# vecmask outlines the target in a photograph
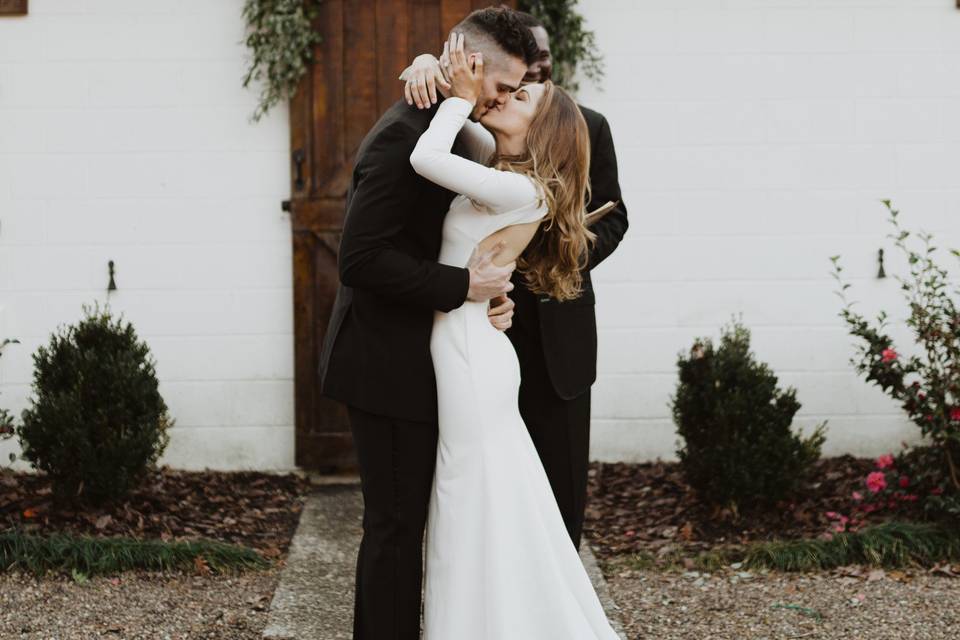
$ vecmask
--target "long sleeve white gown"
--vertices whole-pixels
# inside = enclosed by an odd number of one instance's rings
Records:
[[[517,357],[509,339],[489,323],[486,302],[469,302],[448,313],[436,311],[430,346],[437,380],[439,436],[436,466],[427,522],[424,621],[424,640],[617,640],[566,529],[541,462],[518,410],[520,372]],[[463,131],[475,162],[452,154],[450,149],[473,107],[468,101],[451,96],[441,103],[428,129],[421,136],[410,160],[416,172],[458,194],[452,201],[443,225],[440,263],[465,267],[475,247],[488,235],[506,226],[539,220],[548,212],[536,186],[527,176],[483,166],[493,152],[493,138],[473,122]]]

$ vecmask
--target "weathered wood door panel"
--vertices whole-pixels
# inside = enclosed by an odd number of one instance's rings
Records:
[[[314,62],[290,104],[291,140],[291,199],[283,204],[291,214],[293,244],[295,360],[295,464],[328,473],[356,467],[347,416],[341,404],[319,396],[318,357],[337,288],[337,255],[344,212],[344,198],[349,185],[355,152],[364,136],[384,111],[401,96],[402,86],[396,77],[417,53],[428,52],[439,53],[447,31],[473,9],[494,4],[488,1],[464,0],[324,0],[315,25],[323,40],[314,49]]]

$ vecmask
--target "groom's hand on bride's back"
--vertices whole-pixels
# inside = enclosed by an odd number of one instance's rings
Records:
[[[467,265],[469,272],[469,287],[467,299],[472,301],[485,302],[508,292],[513,289],[513,285],[509,280],[516,265],[515,260],[504,266],[498,266],[492,261],[506,245],[502,241],[487,250],[473,255]]]

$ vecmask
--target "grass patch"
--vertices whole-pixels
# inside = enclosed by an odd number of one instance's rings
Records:
[[[731,563],[736,561],[730,552],[723,549],[716,549],[709,551],[704,551],[698,554],[694,559],[694,565],[697,570],[707,572],[711,572],[718,571]]]
[[[960,532],[957,528],[925,523],[888,522],[876,525],[857,532],[837,533],[831,540],[813,539],[759,543],[748,548],[744,558],[745,566],[751,568],[767,568],[782,571],[812,571],[853,564],[861,564],[889,568],[903,567],[913,565],[930,566],[939,562],[960,560]]]
[[[207,568],[214,572],[237,572],[250,569],[264,569],[272,563],[251,548],[209,540],[168,542],[121,537],[103,538],[57,534],[46,536],[26,534],[15,529],[0,533],[0,570],[18,569],[41,577],[48,571],[87,576],[109,574],[138,569],[147,570],[185,570],[193,572]]]
[[[718,571],[739,559],[743,555],[735,551],[722,548],[708,551],[702,551],[694,555],[686,554],[681,550],[675,550],[663,555],[658,556],[646,551],[640,551],[617,557],[602,563],[604,573],[609,574],[625,570],[642,571],[654,569],[665,571],[681,571],[696,570],[704,572],[711,572]]]

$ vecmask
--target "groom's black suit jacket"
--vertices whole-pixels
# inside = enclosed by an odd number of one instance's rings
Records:
[[[588,212],[610,201],[619,201],[618,206],[590,228],[598,236],[589,257],[587,268],[582,272],[583,295],[566,303],[532,293],[524,284],[523,276],[514,271],[512,281],[516,287],[509,295],[516,304],[513,326],[507,333],[521,355],[533,349],[542,350],[551,385],[559,397],[568,401],[588,390],[596,378],[597,340],[594,293],[590,271],[614,251],[622,239],[628,227],[627,211],[620,190],[615,150],[609,124],[603,115],[586,107],[579,106],[588,126],[591,145],[590,179],[592,192]]]
[[[469,288],[469,270],[438,263],[443,219],[455,194],[414,173],[409,158],[421,134],[426,130],[438,106],[422,111],[399,100],[385,112],[360,144],[346,201],[346,212],[338,259],[340,282],[320,359],[321,393],[351,406],[375,414],[404,420],[434,422],[437,415],[437,391],[429,344],[435,311],[447,312],[464,304]],[[467,153],[459,138],[452,151],[466,157]]]

